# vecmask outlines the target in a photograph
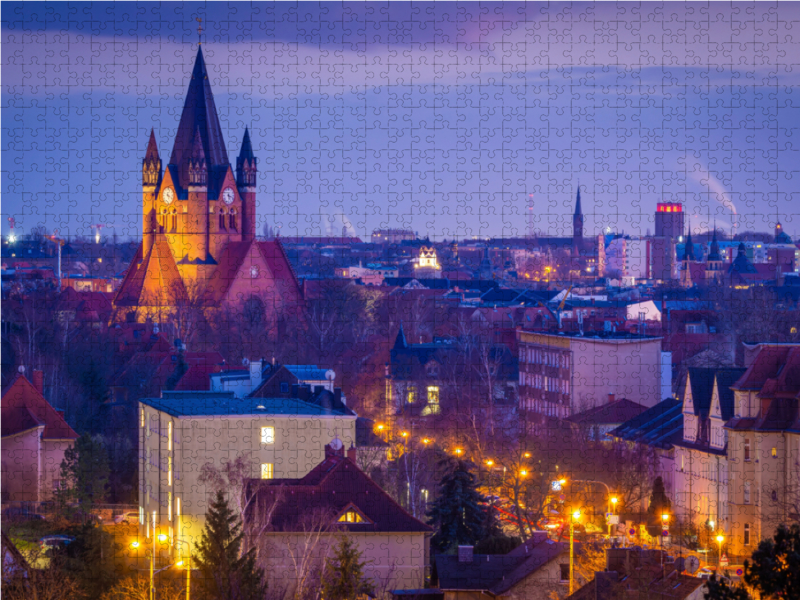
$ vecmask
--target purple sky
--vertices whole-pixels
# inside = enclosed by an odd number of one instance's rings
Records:
[[[569,232],[576,185],[580,179],[587,235],[608,227],[635,234],[653,230],[652,215],[658,201],[684,201],[694,229],[706,229],[710,219],[725,228],[772,230],[777,212],[790,235],[800,234],[797,142],[800,39],[798,4],[664,4],[372,3],[368,4],[154,3],[2,3],[2,232],[8,233],[7,217],[13,216],[21,234],[40,224],[66,235],[89,234],[91,224],[110,223],[121,236],[140,236],[141,164],[150,128],[154,126],[163,160],[169,157],[197,47],[196,16],[204,18],[204,51],[231,161],[236,157],[244,127],[249,125],[260,166],[258,218],[280,228],[281,235],[340,233],[344,224],[361,237],[380,227],[408,227],[437,239],[525,234],[527,204],[532,193],[537,230],[561,235]]]

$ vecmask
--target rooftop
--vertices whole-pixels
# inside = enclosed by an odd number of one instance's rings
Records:
[[[294,398],[236,398],[233,392],[199,392],[195,391],[183,392],[170,392],[164,391],[161,398],[146,398],[139,400],[144,404],[175,417],[245,415],[322,416],[353,416],[350,411],[341,411]]]

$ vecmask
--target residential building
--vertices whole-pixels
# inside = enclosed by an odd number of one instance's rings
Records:
[[[621,425],[645,411],[646,407],[626,399],[615,399],[614,394],[609,394],[607,403],[603,405],[575,414],[565,420],[574,425],[577,430],[584,431],[589,439],[596,441],[609,441],[610,439],[607,434]]]
[[[26,378],[22,367],[3,392],[0,407],[2,471],[2,502],[40,502],[52,499],[54,492],[63,485],[60,476],[60,467],[65,452],[79,436],[65,421],[62,414],[48,403],[43,394],[43,372],[38,370],[32,371],[32,382]]]
[[[210,375],[210,391],[221,392],[232,391],[236,397],[241,398],[250,395],[262,397],[290,397],[292,390],[292,386],[307,385],[313,388],[322,387],[333,393],[335,375],[334,371],[322,369],[314,365],[283,365],[270,363],[263,359],[258,360],[250,360],[245,367],[225,370]]]
[[[219,469],[227,462],[243,456],[252,478],[299,478],[308,473],[325,458],[321,441],[338,438],[348,445],[356,443],[356,415],[326,389],[311,390],[308,386],[297,386],[295,397],[259,398],[236,398],[233,392],[162,392],[161,397],[139,400],[139,488],[141,533],[146,537],[151,536],[152,520],[155,514],[157,532],[169,536],[169,552],[182,555],[199,540],[212,488],[200,481],[203,466],[209,464]],[[230,494],[239,494],[232,486]]]
[[[682,203],[663,202],[657,204],[657,209],[655,215],[655,237],[679,238],[685,230],[685,214],[683,211]]]
[[[728,436],[728,461],[729,483],[728,505],[730,521],[726,531],[730,546],[730,553],[738,556],[750,554],[762,539],[772,538],[778,524],[800,520],[800,410],[800,344],[775,344],[763,343],[748,351],[749,356],[757,353],[744,374],[731,386],[734,398],[733,418],[724,425]]]
[[[733,417],[733,393],[730,387],[746,370],[737,368],[689,368],[682,398],[683,426],[683,437],[675,442],[675,483],[673,507],[684,523],[693,523],[702,533],[700,542],[705,544],[718,530],[724,530],[728,524],[729,518],[727,509],[728,491],[727,432],[724,428],[725,423]]]
[[[440,593],[443,600],[457,600],[461,598],[479,599],[528,600],[544,600],[568,589],[569,577],[569,543],[551,541],[546,531],[535,531],[527,541],[505,555],[476,555],[472,546],[459,546],[457,555],[436,555],[435,560],[437,578],[428,594]],[[576,544],[576,551],[580,550],[580,544]],[[394,592],[396,598],[404,596]]]
[[[578,412],[598,406],[610,393],[650,408],[661,400],[661,338],[617,332],[580,333],[574,332],[553,334],[528,331],[518,328],[520,407],[527,412],[551,417],[566,418]]]
[[[568,597],[567,600],[630,600],[642,598],[665,600],[704,600],[705,581],[682,570],[682,559],[675,560],[665,556],[658,550],[644,550],[640,548],[614,548],[606,550],[606,571],[595,572],[595,578]]]
[[[372,232],[371,237],[371,242],[374,244],[398,244],[404,241],[412,241],[416,239],[416,235],[412,230],[406,229],[377,229]]]
[[[297,573],[291,569],[291,556],[303,550],[312,527],[321,532],[320,539],[314,550],[316,559],[322,561],[343,534],[355,541],[365,563],[364,575],[375,583],[378,589],[397,587],[406,588],[421,588],[424,584],[426,567],[428,563],[428,539],[433,529],[411,515],[356,466],[355,449],[351,446],[346,452],[343,441],[335,437],[324,449],[324,459],[304,476],[276,478],[271,480],[251,479],[246,484],[245,496],[251,500],[244,516],[245,530],[261,530],[265,524],[263,515],[271,515],[268,529],[258,537],[271,575],[270,586],[285,587],[291,596]]]

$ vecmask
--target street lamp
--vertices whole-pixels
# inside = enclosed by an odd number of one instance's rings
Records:
[[[661,553],[661,564],[663,568],[664,563],[663,556],[663,547],[664,533],[665,529],[668,525],[669,518],[670,518],[669,514],[665,513],[661,515],[662,523],[662,529],[660,537]]]
[[[718,573],[721,568],[722,546],[723,543],[725,538],[722,534],[718,534],[720,535],[717,535],[716,540],[717,541],[719,546],[718,567]]]
[[[618,501],[618,497],[614,496],[610,498],[610,502],[612,506],[612,510],[609,512],[612,513],[612,514],[616,512],[616,505]],[[611,537],[612,525],[610,515],[609,517],[608,522],[609,530],[609,538]]]
[[[570,520],[570,552],[569,575],[569,594],[572,595],[574,590],[574,525],[577,520],[579,520],[581,515],[580,510],[577,510],[572,513]]]

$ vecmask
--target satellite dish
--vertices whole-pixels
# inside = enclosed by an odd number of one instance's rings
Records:
[[[685,563],[686,571],[689,573],[695,573],[700,567],[700,562],[697,556],[691,555],[686,558]]]
[[[250,362],[248,358],[243,358],[242,361],[242,365],[244,366],[248,366]]]
[[[336,435],[330,443],[330,447],[334,450],[341,450],[344,446],[343,442]]]
[[[335,371],[328,369],[325,374],[325,378],[329,381],[333,381],[335,378]]]
[[[26,373],[25,372],[25,366],[21,365],[18,368],[18,372],[22,374]]]

